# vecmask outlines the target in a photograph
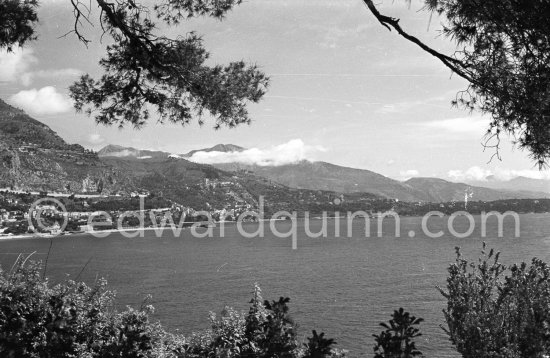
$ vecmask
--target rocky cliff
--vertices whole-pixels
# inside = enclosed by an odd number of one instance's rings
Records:
[[[77,144],[69,145],[47,126],[35,120],[24,113],[0,100],[0,188],[8,187],[20,190],[39,191],[53,191],[73,193],[111,194],[120,191],[132,190],[131,180],[124,176],[116,169],[100,161],[96,154],[87,150]]]

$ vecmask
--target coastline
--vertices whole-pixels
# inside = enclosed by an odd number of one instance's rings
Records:
[[[103,233],[137,232],[142,231],[167,230],[172,230],[172,227],[166,226],[167,227],[159,228],[150,227],[144,228],[113,229],[103,230],[91,232],[70,232],[58,234],[38,234],[12,235],[0,235],[0,241],[4,240],[19,239],[36,239],[62,237],[69,237],[87,235],[92,235],[96,233],[102,234]],[[178,229],[177,227],[173,227],[174,229]]]
[[[169,230],[168,231],[189,229],[192,226],[186,227],[181,227],[169,225],[162,227],[131,228],[121,229],[110,229],[91,232],[71,232],[56,234],[36,234],[38,233],[19,235],[0,235],[0,241],[7,240],[30,239],[45,239],[65,236],[70,237],[86,235],[92,235],[97,232],[100,235],[104,233],[116,233],[127,232],[132,233],[144,231]],[[236,221],[217,221],[212,223],[214,228],[217,225],[236,224]],[[284,221],[287,219],[281,218],[277,219],[262,219],[258,221]]]

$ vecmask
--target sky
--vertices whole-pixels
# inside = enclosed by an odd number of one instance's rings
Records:
[[[493,158],[494,150],[482,148],[483,137],[489,121],[480,114],[452,108],[451,103],[458,91],[465,89],[467,82],[453,75],[437,60],[379,24],[360,0],[249,0],[237,7],[222,21],[210,19],[192,19],[175,28],[163,28],[162,33],[173,38],[194,31],[202,35],[213,64],[241,60],[258,64],[271,79],[269,90],[262,102],[248,106],[253,124],[230,129],[213,130],[214,121],[207,121],[202,127],[195,123],[183,127],[175,124],[157,125],[154,118],[140,130],[95,125],[94,119],[74,112],[67,88],[82,74],[100,75],[98,62],[104,53],[106,41],[101,39],[97,25],[85,29],[91,41],[87,48],[72,35],[62,36],[72,29],[74,19],[68,0],[43,0],[39,13],[38,40],[12,53],[0,52],[0,98],[22,109],[49,126],[67,141],[97,150],[108,144],[180,153],[221,143],[238,145],[250,149],[240,160],[276,165],[303,159],[325,161],[340,165],[370,170],[401,180],[418,176],[433,176],[455,181],[482,180],[490,174],[504,180],[520,175],[550,179],[549,171],[540,172],[525,151],[514,148],[510,138],[502,138],[501,160]],[[378,0],[380,12],[401,19],[401,26],[441,52],[452,54],[454,47],[439,32],[441,20],[421,10],[421,3],[413,0],[409,7],[406,1]],[[203,162],[235,161],[235,156],[201,156]],[[97,8],[93,8],[92,18],[98,16]]]

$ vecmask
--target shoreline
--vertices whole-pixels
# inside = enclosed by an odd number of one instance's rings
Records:
[[[65,236],[70,237],[86,235],[93,235],[96,233],[100,235],[107,233],[118,233],[127,232],[132,233],[144,231],[154,231],[159,230],[163,231],[168,230],[173,233],[176,230],[190,229],[193,226],[183,227],[168,225],[163,227],[154,227],[117,229],[112,229],[83,232],[71,232],[56,234],[38,234],[38,233],[19,235],[0,235],[0,241],[6,240],[29,239],[48,239]],[[235,221],[218,221],[212,223],[215,224],[211,227],[216,227],[216,225],[234,224],[238,223]],[[263,219],[259,221],[286,221],[286,219]],[[253,222],[244,222],[247,223],[255,223]]]
[[[174,225],[167,225],[162,227],[146,227],[142,228],[138,227],[134,228],[114,229],[92,231],[72,232],[63,232],[59,234],[28,233],[21,235],[12,235],[0,234],[0,241],[35,239],[52,239],[58,237],[77,237],[87,235],[94,236],[95,233],[99,237],[106,234],[117,233],[135,233],[149,231],[161,231],[163,234],[167,229],[169,232],[180,231],[194,227],[192,226],[188,226],[182,227]],[[261,219],[257,221],[247,221],[241,223],[243,224],[257,224],[261,222],[279,222],[292,221],[291,219],[283,218],[272,218],[268,219]],[[199,227],[207,229],[217,227],[218,225],[233,224],[237,224],[237,221],[215,221],[208,226],[200,226],[206,223],[199,223]],[[518,215],[527,215],[546,216],[550,214],[550,212],[535,213],[531,212],[529,213],[518,213]],[[339,220],[346,219],[348,216],[341,216],[337,217],[325,217],[329,220]],[[318,221],[323,220],[323,217],[313,217],[309,220]],[[378,217],[369,217],[368,221],[377,221]],[[422,216],[404,216],[407,218],[422,218]],[[299,216],[297,221],[302,221],[305,219]],[[470,214],[474,217],[481,216],[478,214]],[[387,219],[393,219],[393,216],[388,216]]]
[[[102,234],[105,233],[133,232],[161,230],[173,230],[171,226],[167,226],[162,228],[152,228],[154,227],[141,228],[115,229],[102,230],[90,232],[70,232],[58,234],[38,234],[12,235],[0,235],[0,241],[4,240],[19,239],[39,239],[43,238],[48,239],[59,237],[68,237],[88,235],[94,235],[94,233]],[[172,227],[177,231],[178,227]],[[187,228],[181,228],[182,230]]]

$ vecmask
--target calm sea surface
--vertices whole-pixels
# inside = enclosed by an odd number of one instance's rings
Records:
[[[118,304],[122,310],[125,305],[139,305],[145,295],[152,294],[155,315],[166,328],[187,333],[208,327],[208,311],[219,312],[225,305],[245,310],[255,281],[261,285],[265,299],[276,299],[280,296],[290,296],[292,317],[300,324],[299,333],[304,340],[313,328],[337,339],[338,347],[349,349],[352,356],[372,356],[373,334],[379,333],[378,322],[388,320],[394,309],[403,307],[413,314],[424,318],[420,348],[429,357],[457,357],[439,325],[444,323],[441,311],[446,303],[434,287],[445,284],[447,266],[454,260],[454,246],[460,246],[467,258],[476,259],[483,241],[501,251],[503,263],[512,263],[537,257],[550,261],[550,214],[520,215],[520,238],[514,238],[514,222],[509,216],[505,221],[503,237],[498,238],[496,220],[488,220],[486,239],[481,239],[481,219],[475,216],[475,229],[471,236],[463,239],[453,238],[446,226],[448,218],[431,217],[429,227],[432,232],[443,230],[446,234],[440,238],[429,238],[421,231],[421,218],[400,218],[401,237],[395,237],[394,219],[385,219],[382,237],[377,237],[376,222],[371,220],[371,237],[365,237],[364,224],[359,219],[354,223],[352,237],[335,238],[335,220],[327,224],[328,238],[309,239],[304,233],[304,221],[298,222],[298,250],[292,250],[290,238],[276,238],[270,231],[267,223],[265,238],[242,238],[234,224],[225,224],[225,236],[220,238],[219,228],[214,229],[214,238],[194,238],[187,228],[179,238],[168,231],[159,239],[153,231],[146,231],[143,238],[126,238],[118,233],[103,239],[84,235],[54,238],[48,265],[48,275],[55,282],[76,277],[91,258],[80,278],[91,283],[98,275],[107,278],[110,287],[118,292]],[[5,268],[12,264],[18,253],[36,251],[35,259],[44,259],[50,243],[49,239],[0,240],[0,264]],[[465,232],[469,226],[467,220],[456,219],[454,225],[457,232]],[[291,222],[278,222],[275,227],[282,232],[288,231]],[[312,221],[310,230],[317,233],[321,228],[321,221]],[[339,226],[343,237],[348,230],[343,219]],[[249,224],[245,227],[250,233],[258,229],[258,224]],[[411,230],[416,232],[414,239],[407,236]]]

